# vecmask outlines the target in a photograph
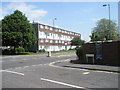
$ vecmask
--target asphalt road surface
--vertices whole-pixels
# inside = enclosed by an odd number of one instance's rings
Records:
[[[113,73],[98,71],[94,71],[82,69],[75,69],[67,68],[56,66],[52,66],[51,63],[53,62],[66,60],[70,60],[76,58],[76,57],[75,53],[55,53],[57,54],[52,54],[52,57],[47,57],[47,54],[39,55],[35,55],[17,56],[13,56],[3,57],[2,60],[2,70],[0,70],[0,73],[2,73],[2,88],[80,88],[84,90],[90,89],[93,88],[118,88],[118,75],[117,73]]]

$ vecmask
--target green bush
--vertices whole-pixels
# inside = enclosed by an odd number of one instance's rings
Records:
[[[12,55],[24,52],[25,51],[24,48],[16,48],[14,53],[14,48],[6,48],[8,49],[3,49],[2,51],[2,55]]]
[[[9,48],[7,49],[3,49],[2,51],[2,55],[13,55],[14,53],[14,49],[13,48]]]
[[[79,47],[77,48],[76,49],[76,54],[79,59],[79,60],[83,60],[83,47]]]
[[[38,51],[40,52],[45,52],[45,49],[41,49],[41,50]]]
[[[20,53],[25,52],[25,49],[21,47],[20,48],[16,48],[15,51],[15,53]]]

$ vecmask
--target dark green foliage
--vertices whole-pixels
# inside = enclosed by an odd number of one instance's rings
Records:
[[[14,51],[14,49],[13,48],[9,48],[7,49],[3,49],[2,51],[2,55],[11,55],[15,54]]]
[[[17,48],[16,47],[15,52],[19,54],[20,53],[25,52],[25,49],[21,47],[22,48]]]
[[[9,46],[7,45],[17,47],[22,45],[22,33],[20,32],[3,32],[2,35],[2,39],[3,37],[2,42],[3,47],[4,46]]]
[[[45,52],[45,49],[41,49],[41,50],[38,51],[40,52]]]
[[[82,41],[80,37],[74,37],[71,41],[71,46],[78,46],[83,45],[85,41],[83,39]]]
[[[79,60],[83,60],[83,47],[80,47],[76,49],[76,54],[79,59]]]
[[[20,47],[22,48],[15,48],[15,51],[14,48],[3,49],[2,51],[2,55],[12,55],[21,53],[25,51],[24,48]]]
[[[109,20],[105,19],[102,19],[98,21],[96,25],[96,27],[94,27],[90,37],[91,39],[91,41],[97,41],[110,40],[117,40],[118,38],[118,30],[117,25],[114,21],[110,20],[110,24],[109,25]]]
[[[15,48],[22,47],[26,49],[27,50],[31,47],[36,43],[37,39],[35,32],[32,26],[27,19],[28,18],[24,15],[23,14],[21,11],[17,10],[12,14],[7,16],[6,15],[2,21],[2,33],[3,31],[2,36],[2,40],[3,46],[10,46],[14,47],[14,50],[15,52]]]

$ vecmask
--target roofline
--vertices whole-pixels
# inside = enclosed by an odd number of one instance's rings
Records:
[[[64,28],[55,27],[54,28],[63,30],[64,31],[73,32],[71,33],[79,34],[81,37],[81,34],[76,32],[71,31],[63,29]],[[53,26],[41,23],[35,22],[30,24],[38,24],[48,26],[53,28]]]

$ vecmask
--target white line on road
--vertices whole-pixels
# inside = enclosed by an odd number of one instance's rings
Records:
[[[25,66],[22,68],[26,68],[30,66]]]
[[[0,61],[0,62],[4,62],[5,61]]]
[[[41,66],[43,64],[39,64],[36,66]]]
[[[41,80],[50,82],[59,84],[72,87],[75,88],[79,88],[84,89],[86,88],[82,87],[70,84],[61,82],[48,79],[42,78],[40,78]]]
[[[21,67],[17,67],[14,69],[21,69]]]
[[[84,72],[83,74],[85,75],[91,73],[89,72]]]
[[[64,60],[61,60],[49,63],[48,65],[53,67],[65,69],[70,69],[77,70],[90,71],[90,70],[86,69],[82,69],[78,68],[79,69],[72,67],[74,68],[70,67],[72,68],[66,67],[64,67],[55,65],[55,63],[62,62],[71,61],[68,59]],[[116,72],[101,71],[92,70],[91,71],[96,72],[108,73],[113,74],[120,74]]]
[[[7,72],[16,74],[24,76],[24,74],[22,73],[11,71],[5,70],[1,70],[1,72]]]
[[[36,65],[31,65],[34,66],[38,66]]]

